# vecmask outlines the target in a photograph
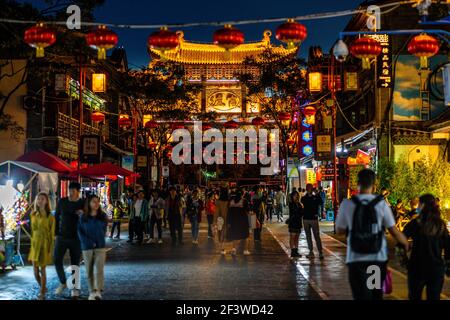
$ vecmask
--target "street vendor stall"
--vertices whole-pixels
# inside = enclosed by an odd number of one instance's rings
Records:
[[[4,250],[2,253],[2,269],[7,264],[24,264],[20,250],[21,236],[22,231],[27,232],[26,226],[27,217],[32,208],[32,201],[39,192],[48,192],[51,203],[55,203],[55,198],[58,182],[58,173],[35,163],[15,161],[8,161],[0,164],[0,213],[2,216],[2,224],[5,226],[2,229],[2,243],[0,243],[0,250]],[[11,244],[15,239],[17,243],[14,260],[11,256],[12,252],[7,248],[11,248]]]

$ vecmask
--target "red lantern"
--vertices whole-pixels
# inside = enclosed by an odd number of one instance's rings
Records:
[[[257,117],[252,120],[252,125],[255,126],[263,126],[265,124],[265,120],[264,119],[260,117]]]
[[[205,131],[212,129],[212,125],[208,123],[204,123],[203,125],[202,123],[202,130]]]
[[[127,127],[131,126],[132,122],[129,116],[125,114],[120,114],[119,117],[118,123],[119,127]]]
[[[285,112],[280,112],[278,115],[279,120],[282,121],[289,121],[291,119],[291,115],[289,113]]]
[[[317,111],[315,107],[311,106],[308,106],[303,109],[303,112],[305,116],[305,122],[310,125],[314,125],[315,123],[315,116]]]
[[[292,19],[288,19],[286,23],[281,24],[276,31],[276,38],[281,41],[287,44],[288,50],[300,45],[306,38],[307,36],[307,31],[306,27],[302,24],[297,22]]]
[[[145,124],[145,128],[148,129],[156,129],[158,127],[158,123],[156,121],[150,120],[151,121],[147,121]]]
[[[150,142],[148,146],[150,150],[151,149],[155,149],[157,147],[157,143],[155,142]]]
[[[96,30],[89,32],[86,37],[87,44],[94,49],[98,50],[98,60],[102,60],[106,59],[106,50],[112,49],[117,45],[118,41],[118,37],[116,33],[110,30],[105,26],[98,26],[100,27]]]
[[[183,129],[185,128],[184,124],[180,123],[173,123],[172,122],[171,127],[172,130]]]
[[[239,125],[236,121],[232,120],[228,121],[224,123],[224,127],[227,129],[236,129],[240,126]]]
[[[286,145],[289,146],[293,146],[295,144],[295,140],[293,139],[289,139],[286,141]]]
[[[24,41],[32,47],[36,49],[36,58],[40,58],[44,57],[44,49],[49,46],[50,46],[56,42],[56,32],[50,28],[46,27],[43,23],[40,23],[26,30],[24,36]]]
[[[214,44],[219,46],[225,49],[225,50],[229,50],[234,48],[244,43],[244,33],[228,24],[221,29],[216,30],[213,35],[213,40]]]
[[[161,27],[160,30],[153,33],[148,37],[148,46],[163,52],[177,48],[180,43],[179,35],[175,32],[171,31],[166,27]]]
[[[91,116],[91,120],[96,123],[102,122],[105,121],[105,114],[101,112],[95,111],[97,112],[93,112]]]
[[[429,35],[425,34],[421,34],[416,36],[409,42],[408,47],[408,52],[411,54],[416,56],[420,58],[420,68],[424,69],[428,68],[428,58],[433,56],[439,52],[440,46],[439,41],[435,38]]]
[[[363,69],[370,69],[370,59],[376,58],[380,54],[382,50],[380,43],[376,40],[372,38],[368,37],[362,37],[355,40],[352,44],[350,48],[351,54],[356,57],[362,59],[362,63]]]

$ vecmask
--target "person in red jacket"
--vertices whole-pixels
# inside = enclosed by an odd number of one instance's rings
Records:
[[[194,244],[198,244],[199,229],[199,225],[201,221],[201,216],[204,209],[204,205],[203,201],[199,197],[199,193],[197,189],[193,189],[191,196],[188,197],[187,204],[187,216],[191,224],[192,238],[193,238],[192,243]]]
[[[215,197],[213,192],[212,192],[207,196],[206,205],[206,215],[208,223],[208,238],[211,239],[213,238],[213,230],[214,216],[216,208],[215,201]]]

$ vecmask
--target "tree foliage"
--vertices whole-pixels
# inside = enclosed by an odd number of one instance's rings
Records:
[[[423,194],[430,193],[441,199],[441,203],[445,206],[450,204],[450,163],[440,158],[433,161],[425,157],[415,163],[413,169],[403,157],[396,162],[390,162],[386,160],[380,161],[378,167],[379,187],[385,187],[389,189],[391,194],[390,197],[391,202],[395,203],[400,199],[406,202]]]

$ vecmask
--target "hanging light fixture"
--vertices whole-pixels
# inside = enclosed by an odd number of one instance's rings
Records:
[[[252,120],[252,125],[258,127],[258,126],[262,126],[265,125],[265,121],[264,119],[260,117],[257,117]]]
[[[282,112],[278,113],[278,118],[282,123],[282,125],[286,127],[289,126],[290,120],[291,120],[291,116],[290,113],[285,112]]]
[[[105,114],[101,112],[97,111],[95,112],[93,112],[91,116],[91,120],[96,123],[103,122],[105,121]]]
[[[92,91],[96,93],[102,93],[106,92],[106,74],[102,73],[96,73],[92,74]]]
[[[119,116],[118,123],[119,127],[130,127],[132,123],[131,119],[130,119],[129,115],[125,114],[120,114]]]
[[[297,22],[293,19],[288,19],[285,23],[281,24],[276,30],[276,38],[280,41],[286,43],[288,49],[292,49],[300,45],[307,37],[307,31],[306,27],[302,24]]]
[[[303,112],[305,116],[305,122],[309,125],[314,125],[315,123],[315,116],[317,112],[316,108],[312,106],[308,106],[303,109]]]
[[[56,42],[56,32],[52,29],[46,26],[42,23],[38,23],[38,24],[27,29],[24,34],[24,40],[27,44],[36,49],[36,58],[40,58],[44,57],[44,49],[49,46],[50,46]]]
[[[424,69],[428,68],[428,59],[438,53],[440,48],[439,41],[435,38],[427,34],[423,33],[412,38],[408,45],[408,52],[411,54],[416,56],[420,58],[420,69]]]
[[[233,27],[229,24],[225,24],[224,28],[216,30],[213,35],[213,40],[214,44],[220,46],[226,50],[230,50],[244,43],[245,38],[243,32]]]
[[[154,129],[158,128],[158,123],[156,121],[150,120],[145,123],[145,128],[148,129]]]
[[[308,83],[309,91],[312,92],[318,92],[322,91],[322,73],[320,72],[309,72],[308,79]]]
[[[118,37],[116,33],[106,27],[102,25],[98,27],[98,29],[92,31],[87,34],[86,37],[87,44],[94,49],[98,50],[98,60],[102,60],[106,59],[106,50],[112,49],[117,45],[118,41]]]
[[[147,42],[149,47],[157,50],[163,53],[167,51],[172,50],[178,47],[180,43],[179,35],[175,32],[171,31],[166,27],[161,27],[160,30],[153,33],[149,36]]]
[[[358,58],[362,59],[362,63],[363,69],[370,69],[370,59],[374,59],[381,53],[382,49],[380,43],[376,40],[372,38],[366,36],[355,40],[350,47],[350,51],[352,55]]]

